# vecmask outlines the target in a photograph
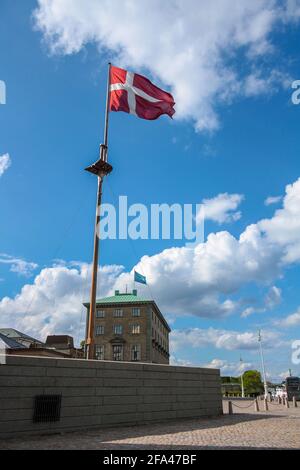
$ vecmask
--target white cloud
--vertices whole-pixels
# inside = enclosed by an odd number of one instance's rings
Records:
[[[194,328],[178,330],[173,330],[170,337],[171,344],[173,353],[179,350],[183,350],[187,348],[203,348],[212,346],[217,349],[222,349],[230,351],[239,350],[258,350],[258,336],[257,332],[245,331],[247,332],[234,331],[211,328],[206,329]],[[275,331],[264,331],[264,335],[263,339],[264,343],[264,348],[269,349],[281,346],[280,334]]]
[[[249,370],[255,368],[255,366],[250,362],[240,362],[242,361],[235,362],[231,362],[225,359],[220,359],[216,358],[209,362],[210,363],[203,364],[203,367],[220,369],[221,373],[221,375],[227,375],[238,376],[240,375],[247,370]]]
[[[0,264],[6,264],[10,266],[10,271],[18,274],[24,276],[31,276],[33,271],[38,267],[38,264],[37,264],[33,262],[29,262],[21,258],[12,257],[12,256],[6,254],[0,253]]]
[[[292,184],[287,185],[286,190],[286,194],[283,201],[283,208],[277,210],[272,218],[262,220],[256,225],[264,235],[269,246],[273,246],[282,251],[281,256],[281,262],[288,264],[300,261],[300,195],[300,178]]]
[[[4,173],[8,168],[9,168],[11,164],[11,160],[9,154],[7,153],[1,156],[0,157],[0,178]]]
[[[255,313],[264,313],[274,308],[280,304],[281,300],[281,289],[275,286],[272,286],[269,290],[264,297],[263,304],[261,305],[252,306],[245,308],[241,314],[241,318],[245,318]]]
[[[290,327],[299,326],[300,324],[300,306],[296,312],[289,315],[283,319],[275,322],[276,325],[289,328]]]
[[[265,205],[268,206],[274,204],[276,204],[282,200],[282,196],[269,196],[269,198],[268,196],[264,202]]]
[[[209,234],[206,242],[190,247],[170,248],[152,256],[143,256],[134,268],[147,277],[148,286],[139,286],[139,293],[154,298],[164,313],[172,316],[177,315],[192,314],[200,317],[213,318],[225,317],[246,308],[245,300],[238,298],[239,291],[249,284],[258,284],[268,287],[264,299],[264,303],[259,308],[272,308],[280,302],[281,292],[273,283],[275,279],[282,275],[284,268],[290,264],[290,249],[293,255],[293,263],[300,260],[300,248],[296,257],[298,245],[300,247],[300,205],[297,201],[300,197],[300,179],[287,187],[282,209],[276,211],[274,217],[249,225],[238,239],[226,231]],[[84,282],[88,284],[87,275],[88,265],[76,266],[65,265],[60,264],[51,268],[43,269],[35,279],[33,285],[26,285],[15,299],[6,298],[2,300],[3,314],[7,311],[8,305],[15,316],[6,317],[9,322],[20,321],[17,312],[21,312],[21,320],[28,326],[38,325],[38,332],[42,327],[44,321],[46,331],[63,330],[61,322],[68,331],[73,328],[74,319],[78,320],[81,310],[78,289]],[[111,292],[115,289],[123,290],[126,284],[131,287],[133,276],[120,267],[107,266],[103,268],[100,285],[105,289],[101,293]],[[28,307],[28,313],[23,310],[29,290],[40,301],[35,308]],[[228,347],[231,335],[223,347]],[[203,342],[208,337],[203,332]]]
[[[271,70],[268,76],[263,76],[261,71],[254,71],[247,76],[245,80],[244,87],[244,92],[246,96],[251,97],[260,96],[258,95],[266,94],[270,95],[278,91],[279,87],[286,88],[290,87],[292,80],[289,76],[277,70]]]
[[[96,43],[100,50],[109,50],[114,62],[122,66],[151,74],[155,80],[171,87],[177,102],[177,118],[193,119],[197,130],[213,130],[219,127],[219,118],[216,111],[217,106],[231,101],[234,97],[254,95],[258,93],[270,94],[270,87],[284,82],[279,70],[266,70],[264,65],[267,61],[260,61],[256,58],[272,54],[274,47],[271,41],[271,36],[278,24],[285,25],[289,22],[294,22],[298,16],[298,6],[289,2],[280,4],[275,0],[240,0],[236,2],[229,0],[202,1],[194,0],[170,0],[166,3],[159,0],[128,0],[39,0],[39,5],[34,14],[36,27],[42,31],[52,53],[72,54],[78,52],[88,43]],[[245,61],[244,67],[240,66],[242,55]],[[238,53],[239,60],[235,60]],[[247,69],[251,70],[247,76]]]
[[[193,364],[191,361],[178,358],[176,356],[172,355],[170,357],[170,365],[176,366],[195,367],[196,365],[197,364]]]
[[[300,4],[299,0],[287,0],[287,5],[286,9],[285,16],[286,21],[296,21],[299,19],[300,15]]]
[[[238,220],[241,216],[241,212],[236,210],[244,198],[244,196],[240,194],[234,194],[222,193],[213,198],[209,199],[203,199],[202,204],[204,210],[204,214],[205,220],[211,220],[219,223],[219,224],[227,222],[226,223]]]
[[[61,265],[43,269],[35,278],[33,284],[24,285],[20,293],[13,298],[5,297],[0,301],[1,327],[13,327],[44,340],[48,334],[72,334],[77,340],[84,339],[85,313],[86,309],[81,304],[89,299],[91,266],[83,263],[68,265]],[[98,290],[99,294],[106,295],[113,285],[123,266],[109,266],[101,269],[99,275],[100,283],[102,288]]]
[[[176,366],[197,367],[201,367],[215,369],[220,369],[221,375],[225,375],[238,376],[242,373],[246,371],[246,370],[255,369],[255,365],[251,362],[243,362],[239,361],[233,362],[226,359],[214,358],[210,362],[206,363],[201,363],[179,358],[174,355],[170,355],[170,364]]]
[[[264,300],[266,308],[267,309],[272,309],[277,306],[281,303],[281,289],[275,286],[272,286],[266,295]]]

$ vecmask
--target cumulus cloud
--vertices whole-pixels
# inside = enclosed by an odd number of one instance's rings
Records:
[[[287,185],[282,208],[276,211],[273,217],[261,220],[254,224],[247,226],[238,239],[226,231],[209,234],[205,242],[192,247],[184,247],[167,249],[156,255],[143,257],[136,267],[138,271],[145,274],[151,287],[152,292],[164,311],[174,314],[181,314],[188,313],[211,318],[229,315],[241,308],[241,302],[232,298],[232,294],[236,293],[243,287],[250,283],[266,285],[272,285],[266,293],[263,306],[258,306],[264,311],[278,305],[281,299],[281,292],[279,288],[273,285],[274,280],[280,277],[287,266],[300,260],[300,178],[295,183]],[[131,274],[123,272],[117,282],[120,287],[130,282]],[[246,312],[245,317],[255,310]]]
[[[206,329],[194,328],[178,330],[173,330],[170,337],[171,344],[173,353],[179,350],[183,350],[188,347],[197,349],[198,348],[213,347],[217,349],[222,349],[230,351],[239,350],[258,350],[258,336],[256,332],[247,331],[245,332],[211,328]],[[277,347],[281,344],[280,334],[275,331],[264,331],[264,348],[271,349]]]
[[[8,168],[9,168],[11,164],[11,160],[9,154],[7,153],[1,156],[0,157],[0,178],[4,173]]]
[[[272,286],[269,290],[264,297],[264,300],[262,305],[251,306],[244,309],[241,315],[242,318],[245,318],[255,313],[264,313],[274,308],[280,304],[281,302],[281,289],[275,286]]]
[[[90,265],[83,263],[68,265],[57,265],[50,268],[44,268],[35,278],[33,284],[25,284],[19,294],[13,298],[5,297],[0,301],[1,327],[13,327],[44,340],[48,334],[72,334],[78,341],[84,338],[85,314],[85,309],[82,304],[89,299],[89,293],[91,273]],[[123,266],[110,266],[101,268],[99,275],[99,282],[101,287],[98,291],[100,295],[106,295],[113,285]]]
[[[238,376],[247,370],[255,368],[255,366],[252,362],[230,361],[226,359],[222,359],[216,358],[212,359],[209,363],[203,363],[195,362],[185,359],[178,358],[175,354],[170,356],[170,364],[175,366],[196,367],[201,367],[215,369],[220,369],[221,375],[225,375]]]
[[[5,264],[10,266],[10,271],[18,274],[24,276],[28,277],[32,275],[33,272],[38,266],[39,265],[33,262],[29,262],[21,258],[12,257],[12,256],[6,254],[0,253],[0,264]]]
[[[264,301],[265,301],[265,305],[267,309],[271,309],[277,306],[281,303],[281,289],[275,286],[272,286],[266,295]]]
[[[210,363],[203,364],[203,367],[211,368],[220,369],[222,375],[229,375],[236,376],[240,375],[247,370],[253,369],[254,365],[250,362],[240,362],[242,361],[235,362],[231,362],[225,359],[220,359],[216,358],[209,362]]]
[[[112,58],[117,64],[138,71],[145,71],[157,81],[171,88],[177,103],[177,117],[194,121],[197,130],[213,130],[219,128],[219,118],[215,108],[240,96],[251,96],[263,93],[270,94],[270,89],[283,82],[282,72],[271,68],[266,69],[263,61],[257,59],[272,54],[274,47],[270,37],[279,24],[284,26],[298,20],[298,3],[289,1],[280,3],[275,0],[240,0],[236,3],[229,0],[202,1],[194,0],[170,0],[166,3],[159,0],[135,0],[131,1],[113,0],[39,0],[34,15],[36,28],[43,32],[44,37],[52,53],[69,54],[78,53],[87,43],[95,43],[101,51],[108,50]],[[240,56],[244,57],[244,67],[240,67]],[[239,60],[234,60],[239,54]]]
[[[300,326],[300,306],[297,311],[289,315],[283,319],[276,322],[275,323],[276,325],[289,328],[290,327]]]
[[[278,91],[279,88],[281,87],[286,89],[290,87],[292,80],[288,75],[275,69],[270,72],[269,76],[263,76],[260,71],[253,71],[246,77],[244,85],[244,92],[247,97],[253,97],[261,95],[267,93],[270,95]]]
[[[256,225],[264,234],[267,242],[269,246],[275,246],[282,251],[282,262],[288,264],[300,261],[300,239],[299,235],[300,227],[300,177],[295,183],[288,185],[287,184],[285,196],[283,200],[283,208],[277,210],[272,218],[262,220]]]
[[[170,365],[176,366],[191,367],[196,366],[198,365],[191,362],[191,361],[178,358],[176,356],[172,355],[170,357]]]
[[[284,17],[286,20],[287,21],[293,21],[297,22],[300,17],[300,4],[299,0],[287,0],[286,11],[285,9],[284,15],[285,13]]]
[[[282,209],[276,211],[272,218],[262,220],[247,227],[238,238],[225,231],[209,234],[206,241],[195,246],[169,248],[152,256],[143,256],[134,268],[146,276],[148,285],[139,287],[140,294],[154,298],[164,313],[172,316],[177,315],[192,314],[200,317],[213,318],[225,317],[245,309],[245,300],[238,297],[241,290],[249,284],[261,285],[267,287],[263,305],[258,307],[265,309],[273,308],[281,301],[281,290],[274,285],[274,280],[282,275],[284,268],[290,265],[291,259],[293,263],[300,261],[300,179],[293,184],[287,186]],[[13,299],[9,298],[2,299],[0,306],[4,314],[10,309],[14,316],[5,317],[8,321],[24,321],[24,325],[38,324],[38,331],[42,329],[43,321],[47,331],[58,329],[62,332],[61,320],[68,331],[72,328],[73,320],[78,318],[81,311],[78,286],[87,281],[88,265],[76,266],[65,266],[60,264],[51,268],[43,269],[35,279],[33,284],[24,286],[20,294]],[[106,266],[102,268],[103,272],[101,279],[102,294],[111,292],[115,289],[124,290],[125,285],[132,286],[133,272],[127,272],[121,267]],[[25,315],[24,309],[28,292],[32,292],[32,296],[40,301],[35,308],[33,303]],[[20,320],[16,312],[21,312]],[[203,342],[207,335],[203,333]],[[69,309],[73,314],[68,314]]]
[[[276,204],[282,200],[282,196],[269,196],[269,198],[268,196],[264,202],[265,205],[268,206],[274,204]]]
[[[213,198],[209,199],[203,199],[202,204],[204,211],[204,216],[205,220],[210,220],[220,223],[231,222],[240,219],[241,215],[241,212],[236,210],[244,198],[244,196],[240,194],[234,194],[222,193]]]

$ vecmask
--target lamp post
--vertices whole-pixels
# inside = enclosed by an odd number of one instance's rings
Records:
[[[265,365],[263,351],[262,347],[262,343],[261,330],[259,330],[258,335],[258,339],[260,352],[262,369],[264,386],[264,398],[267,399],[268,397],[268,389],[266,377]]]
[[[241,386],[242,394],[242,398],[245,398],[244,386],[243,373],[244,375],[243,368],[243,362],[242,357],[240,357],[241,371]]]

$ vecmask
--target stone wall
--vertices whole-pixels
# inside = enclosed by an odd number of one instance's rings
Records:
[[[5,438],[23,435],[70,431],[96,427],[143,424],[174,419],[218,415],[222,414],[222,402],[219,370],[210,369],[150,364],[100,361],[93,361],[36,357],[7,356],[5,364],[0,364],[0,438]],[[61,394],[61,415],[59,422],[41,423],[33,423],[34,396],[43,395]]]

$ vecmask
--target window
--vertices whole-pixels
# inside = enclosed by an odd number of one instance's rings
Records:
[[[123,359],[123,346],[121,345],[113,345],[113,360],[116,361],[122,361]]]
[[[131,352],[131,360],[134,361],[140,361],[141,359],[141,347],[138,343],[137,345],[132,345]]]
[[[140,326],[139,324],[136,324],[132,325],[132,334],[140,334]]]
[[[96,336],[103,335],[104,333],[104,325],[97,325],[96,328]]]
[[[123,310],[121,309],[115,309],[114,313],[114,317],[123,317]]]
[[[141,316],[140,315],[140,308],[134,307],[136,308],[132,308],[132,316],[137,317]]]
[[[95,356],[97,360],[104,360],[104,345],[96,345],[95,348]]]
[[[123,333],[123,326],[121,325],[114,325],[113,328],[114,334],[118,335],[122,335]]]
[[[104,318],[105,316],[105,312],[106,311],[97,309],[96,312],[96,318]]]

